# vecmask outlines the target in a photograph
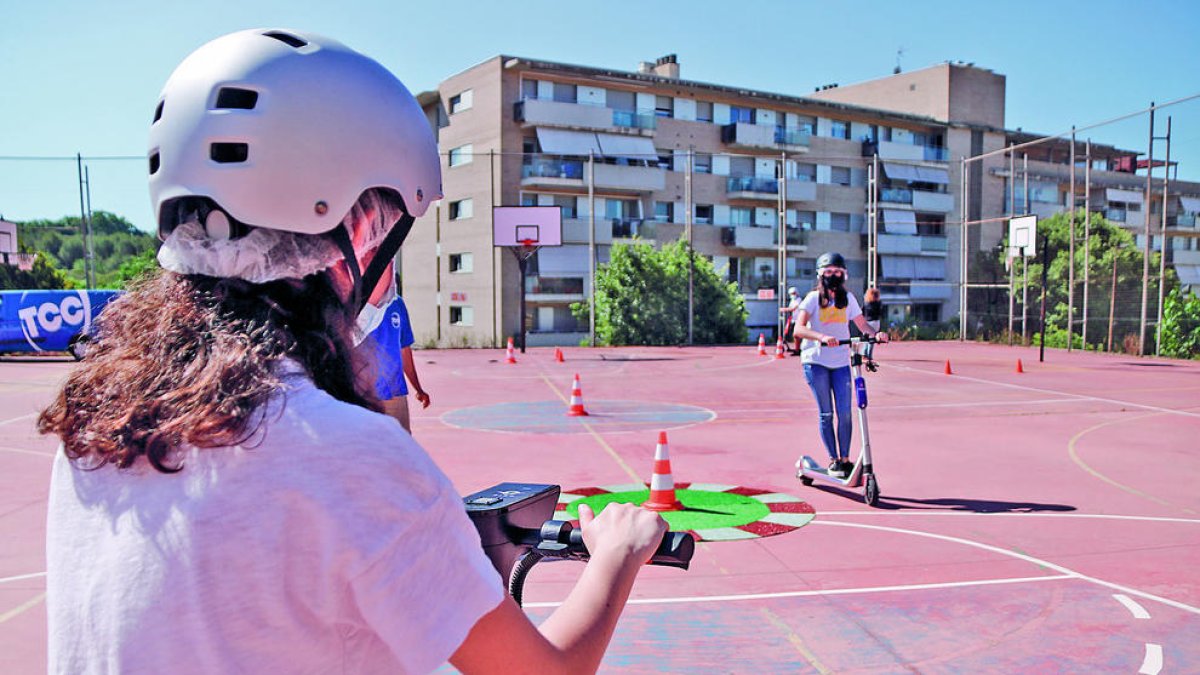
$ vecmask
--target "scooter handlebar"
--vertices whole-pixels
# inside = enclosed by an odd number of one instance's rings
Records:
[[[573,527],[570,522],[551,520],[545,523],[540,531],[541,541],[535,549],[544,556],[572,558],[582,560],[588,559],[590,555],[584,542],[582,530]],[[647,564],[688,569],[695,549],[695,541],[693,536],[686,532],[666,532],[658,547]]]
[[[867,344],[885,344],[887,341],[882,341],[873,336],[866,336],[864,337],[855,337],[844,339],[838,339],[838,345]]]

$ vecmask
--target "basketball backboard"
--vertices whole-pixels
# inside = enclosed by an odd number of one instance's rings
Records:
[[[562,223],[561,206],[500,206],[493,209],[494,245],[513,247],[527,245],[541,247],[562,245]]]
[[[1036,243],[1037,215],[1028,215],[1009,219],[1008,257],[1036,257]]]

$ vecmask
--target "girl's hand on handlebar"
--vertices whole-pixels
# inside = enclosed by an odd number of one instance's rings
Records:
[[[839,345],[839,338],[832,336],[827,335],[822,338],[821,342],[828,346],[835,347]]]
[[[609,503],[597,517],[588,505],[582,503],[579,508],[579,519],[585,543],[593,559],[605,556],[615,556],[624,563],[643,565],[650,559],[661,542],[667,529],[667,524],[658,514],[630,504],[620,503]]]
[[[886,343],[890,341],[889,335],[885,332],[881,331],[877,333],[876,332],[875,337],[876,341],[882,343]]]

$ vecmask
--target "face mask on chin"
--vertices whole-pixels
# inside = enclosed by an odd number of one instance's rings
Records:
[[[367,301],[357,318],[353,338],[353,342],[355,346],[360,344],[382,323],[387,309],[398,294],[395,274],[391,274],[388,288],[377,304]]]

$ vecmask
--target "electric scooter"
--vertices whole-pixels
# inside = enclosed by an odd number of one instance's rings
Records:
[[[558,503],[560,487],[556,485],[516,483],[502,483],[463,498],[467,514],[478,531],[486,555],[503,578],[508,580],[510,596],[521,605],[524,580],[534,565],[544,558],[570,559],[586,561],[590,556],[583,541],[581,529],[575,529],[570,522],[549,519]],[[689,533],[668,531],[648,564],[688,569],[695,547],[694,537]]]
[[[860,431],[861,447],[859,456],[849,474],[843,478],[833,474],[810,456],[804,455],[796,475],[803,485],[810,486],[816,481],[852,488],[864,487],[864,502],[871,506],[876,506],[880,495],[878,482],[873,470],[866,408],[868,404],[866,386],[862,371],[864,364],[868,371],[875,372],[878,368],[873,358],[863,356],[866,348],[879,342],[873,337],[854,337],[847,339],[838,340],[840,345],[849,345],[851,349],[851,364]]]

